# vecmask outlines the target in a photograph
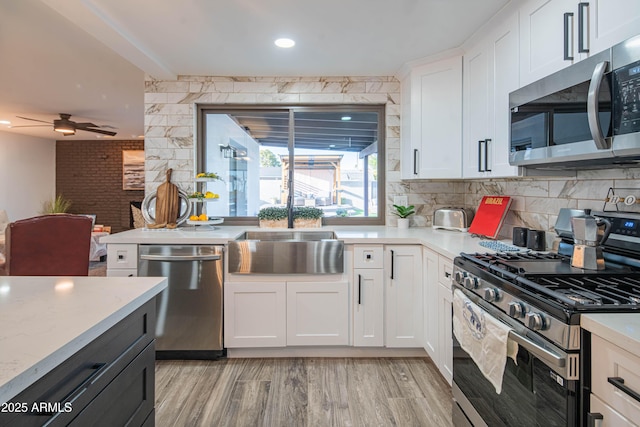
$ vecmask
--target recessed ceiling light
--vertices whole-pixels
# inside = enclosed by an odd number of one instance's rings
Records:
[[[291,39],[287,38],[280,38],[274,41],[275,45],[282,48],[290,48],[294,46],[295,45],[295,41]]]
[[[352,117],[350,116],[345,116],[347,115],[343,116],[342,115],[341,120],[346,121],[348,121],[352,119]]]
[[[10,125],[11,123],[10,121],[4,120],[0,120],[0,124],[6,125]]]

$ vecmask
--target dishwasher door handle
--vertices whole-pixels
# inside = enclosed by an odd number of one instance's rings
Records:
[[[220,255],[191,255],[187,256],[155,255],[146,255],[144,254],[139,256],[141,260],[156,261],[213,261],[222,259]]]

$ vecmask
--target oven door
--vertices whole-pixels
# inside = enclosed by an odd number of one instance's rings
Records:
[[[454,399],[453,416],[454,426],[545,426],[577,426],[579,385],[577,380],[567,380],[567,370],[577,362],[577,356],[574,358],[556,347],[544,342],[543,338],[527,335],[527,330],[499,310],[485,302],[474,294],[456,285],[456,289],[461,289],[465,296],[485,310],[487,315],[497,318],[514,329],[511,338],[518,343],[517,364],[511,359],[507,358],[501,393],[497,394],[494,387],[484,376],[474,361],[460,346],[454,334],[453,343],[453,395]]]

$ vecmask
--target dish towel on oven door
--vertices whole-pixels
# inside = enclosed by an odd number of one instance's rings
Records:
[[[453,331],[462,348],[469,354],[485,377],[492,383],[497,393],[501,394],[502,382],[507,356],[515,360],[518,350],[517,343],[508,339],[511,328],[488,314],[480,307],[467,298],[460,290],[456,288],[453,299]]]

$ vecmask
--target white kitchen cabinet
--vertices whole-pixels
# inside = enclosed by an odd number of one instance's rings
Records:
[[[401,175],[403,179],[462,178],[462,58],[457,56],[452,58],[414,67],[401,82],[401,103],[402,109],[401,120]]]
[[[384,271],[381,267],[374,269],[354,269],[352,312],[353,312],[353,345],[361,347],[365,346],[380,347],[384,346]]]
[[[423,251],[424,263],[424,296],[425,330],[424,347],[443,376],[451,386],[452,380],[453,347],[452,336],[452,298],[451,281],[453,266],[452,260],[424,247]]]
[[[591,347],[591,393],[590,400],[591,404],[590,413],[598,413],[602,415],[602,426],[631,426],[640,419],[640,402],[631,394],[640,395],[640,355],[634,354],[610,342],[605,338],[592,334]],[[629,392],[622,389],[627,388]]]
[[[285,282],[227,282],[224,288],[224,345],[229,348],[240,347],[282,347],[286,345],[287,319],[287,303],[286,286]]]
[[[519,49],[518,14],[513,14],[496,27],[464,55],[464,94],[463,98],[464,113],[463,174],[465,178],[509,177],[518,176],[519,168],[509,165],[509,129],[510,125],[509,108],[509,93],[519,88],[519,66],[518,53]]]
[[[390,347],[403,347],[414,348],[423,347],[423,306],[422,248],[418,245],[389,245],[384,248],[385,258],[384,262],[385,276],[385,346]]]
[[[286,344],[290,346],[311,345],[349,345],[349,329],[348,282],[286,282],[287,302],[287,337]]]
[[[520,9],[520,31],[521,60],[520,75],[522,85],[528,84],[637,34],[640,28],[640,3],[636,0],[593,0],[586,2],[574,0],[528,0]]]
[[[137,276],[138,262],[138,244],[107,244],[107,277],[133,277]]]

